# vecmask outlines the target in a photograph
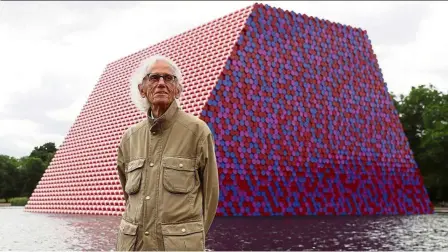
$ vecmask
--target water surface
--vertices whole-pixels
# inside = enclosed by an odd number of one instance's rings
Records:
[[[395,216],[307,216],[282,218],[278,217],[256,217],[252,218],[234,217],[217,217],[214,222],[207,238],[207,248],[211,250],[283,250],[297,250],[356,250],[448,250],[448,214],[434,214],[432,215]],[[24,212],[22,207],[0,207],[0,250],[81,250],[110,251],[114,248],[120,217],[114,216],[71,215],[43,214]]]

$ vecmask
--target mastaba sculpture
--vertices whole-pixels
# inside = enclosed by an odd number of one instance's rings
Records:
[[[155,54],[163,54],[175,60],[184,72],[185,91],[182,100],[182,109],[205,120],[213,131],[215,137],[221,192],[217,216],[328,215],[376,215],[433,213],[433,209],[395,108],[390,97],[370,41],[365,30],[259,4],[255,4],[108,64],[100,79],[32,195],[25,209],[30,212],[84,214],[119,215],[124,211],[124,203],[116,169],[116,149],[124,130],[146,117],[131,104],[128,81],[132,72],[143,59]]]

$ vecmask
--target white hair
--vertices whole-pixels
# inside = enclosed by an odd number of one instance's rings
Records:
[[[137,108],[145,113],[147,113],[151,105],[148,101],[146,97],[141,97],[138,87],[138,85],[142,83],[143,79],[148,73],[148,72],[153,66],[157,61],[161,61],[165,62],[170,65],[177,79],[176,86],[179,92],[175,98],[180,107],[180,99],[183,88],[182,84],[183,84],[182,74],[180,69],[175,62],[167,57],[160,55],[155,55],[143,60],[140,65],[134,72],[131,76],[130,81],[130,92],[131,100]]]

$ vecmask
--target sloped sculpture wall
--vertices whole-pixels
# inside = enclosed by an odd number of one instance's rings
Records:
[[[369,39],[364,30],[263,5],[255,4],[124,58],[109,64],[29,201],[26,210],[34,212],[120,215],[124,209],[122,193],[115,167],[116,149],[124,129],[146,117],[132,106],[129,95],[128,78],[141,60],[154,54],[163,54],[174,59],[181,67],[185,77],[184,110],[200,117],[208,123],[215,136],[221,191],[218,215],[230,216],[277,215],[330,215],[417,214],[432,213],[433,210],[395,109],[389,95]]]

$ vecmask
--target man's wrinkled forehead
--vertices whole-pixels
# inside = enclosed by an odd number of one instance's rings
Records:
[[[156,73],[154,72],[161,73],[169,73],[174,75],[175,73],[174,68],[168,63],[162,60],[157,60],[152,66],[148,67],[147,72],[148,73]]]

